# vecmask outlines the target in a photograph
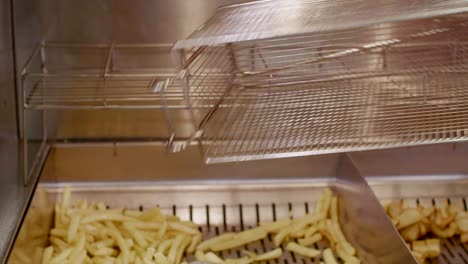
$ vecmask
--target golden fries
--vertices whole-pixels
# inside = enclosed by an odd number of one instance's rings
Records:
[[[323,239],[322,235],[317,233],[310,237],[308,237],[301,239],[298,240],[299,245],[304,246],[309,246],[314,244],[318,242]]]
[[[289,242],[286,247],[286,249],[297,254],[311,258],[313,258],[318,256],[322,253],[320,252],[322,251],[302,246],[294,242]]]
[[[283,242],[286,250],[305,257],[314,258],[323,255],[325,263],[335,263],[333,249],[339,258],[347,263],[359,263],[354,249],[342,233],[338,218],[338,200],[329,189],[325,189],[324,193],[318,201],[316,211],[294,219],[291,212],[288,218],[273,222],[261,222],[258,227],[236,233],[228,233],[203,241],[203,237],[197,226],[189,221],[181,221],[177,217],[164,215],[158,207],[143,212],[119,208],[110,210],[102,203],[95,203],[84,201],[72,202],[70,189],[66,188],[63,193],[61,201],[49,210],[54,210],[54,216],[41,234],[50,236],[30,250],[35,254],[26,254],[22,251],[14,254],[14,259],[21,260],[17,263],[39,263],[48,264],[61,263],[76,264],[80,263],[149,264],[173,264],[188,263],[183,259],[186,254],[192,254],[197,260],[225,264],[246,264],[264,262],[283,257],[283,250],[279,248],[259,254],[244,250],[242,257],[222,259],[217,252],[239,248],[251,243],[264,239],[270,234],[273,238],[274,244],[279,247]],[[324,251],[309,247],[325,239],[329,240],[330,248]]]
[[[132,211],[120,209],[107,209],[103,203],[89,204],[85,201],[78,202],[75,206],[71,206],[71,191],[67,188],[63,191],[63,196],[60,206],[55,205],[55,213],[54,226],[49,233],[49,242],[51,246],[39,251],[37,263],[49,264],[60,263],[118,263],[122,264],[139,263],[177,264],[182,262],[182,256],[190,249],[192,253],[202,240],[202,235],[197,229],[195,224],[185,221],[181,221],[176,217],[163,215],[158,208],[143,212]],[[214,254],[207,254],[209,259]]]
[[[440,238],[450,238],[460,234],[460,239],[462,243],[467,243],[468,213],[461,208],[444,204],[437,208],[433,206],[425,207],[419,205],[415,208],[408,208],[406,201],[394,201],[386,206],[386,211],[394,224],[398,229],[402,237],[405,241],[410,242],[410,247],[415,257],[419,263],[425,263],[426,259],[439,257],[441,252],[439,239],[424,239],[427,235],[432,234]]]
[[[409,226],[422,220],[423,216],[418,209],[414,208],[409,208],[405,210],[404,209],[403,213],[398,216],[396,220],[398,221],[397,227],[398,229],[402,229]]]
[[[255,262],[268,260],[281,257],[283,252],[280,248],[271,251],[258,256],[251,252],[243,250],[244,257],[237,259],[228,259],[224,260],[213,254],[220,251],[238,248],[249,243],[263,239],[270,233],[273,238],[273,242],[276,247],[280,247],[282,243],[286,244],[285,249],[299,255],[310,258],[314,258],[323,254],[326,263],[337,263],[331,248],[337,251],[338,257],[342,260],[352,264],[361,262],[355,257],[356,251],[346,239],[341,229],[338,217],[338,198],[332,195],[331,190],[325,189],[324,193],[317,202],[315,212],[307,214],[301,217],[294,219],[288,218],[273,222],[261,222],[257,228],[241,232],[236,234],[230,233],[224,234],[200,243],[195,254],[197,260],[206,261],[212,260],[213,263],[218,263],[239,264],[247,264]],[[325,252],[309,247],[324,239],[328,240],[331,247]],[[297,239],[298,243],[291,240]]]
[[[323,257],[325,264],[338,264],[338,263],[335,258],[333,254],[332,249],[328,248],[323,251]]]
[[[277,249],[270,251],[258,256],[254,257],[254,261],[265,261],[278,258],[281,257],[283,252],[281,248],[277,248]]]
[[[214,251],[220,251],[224,250],[238,247],[258,240],[264,239],[268,234],[262,227],[258,227],[250,230],[244,231],[234,235],[229,241],[226,241],[220,242],[211,246],[210,249]]]

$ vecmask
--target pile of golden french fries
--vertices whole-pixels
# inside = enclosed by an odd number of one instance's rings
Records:
[[[182,221],[173,215],[163,215],[158,207],[143,212],[123,209],[109,209],[102,203],[90,203],[86,201],[79,201],[71,207],[70,200],[71,193],[69,189],[64,189],[62,201],[54,206],[54,218],[50,219],[50,213],[37,218],[37,212],[49,206],[44,205],[39,208],[31,208],[19,239],[10,259],[10,263],[40,263],[44,264],[73,263],[121,264],[134,263],[178,264],[187,262],[183,256],[192,255],[198,260],[214,263],[241,264],[259,263],[282,257],[284,249],[309,258],[322,256],[325,264],[337,264],[337,257],[347,263],[360,263],[355,256],[356,251],[346,239],[341,229],[338,219],[338,200],[328,188],[317,202],[315,212],[295,219],[289,218],[273,222],[262,222],[258,227],[238,233],[228,233],[203,241],[202,236],[194,222]],[[250,243],[265,239],[270,233],[277,248],[259,255],[243,249],[243,257],[232,259],[223,259],[217,254],[223,250],[236,249]],[[330,247],[322,251],[316,249],[312,246],[323,239],[328,240]],[[31,243],[30,232],[37,232],[37,242]],[[54,227],[49,231],[50,226]]]
[[[439,208],[432,206],[424,207],[420,205],[413,207],[408,206],[407,202],[403,200],[390,202],[384,204],[384,208],[394,224],[399,231],[403,239],[407,242],[409,247],[412,251],[419,263],[425,263],[426,259],[439,257],[441,253],[440,238],[450,238],[459,235],[462,243],[468,243],[468,212],[464,210],[461,206],[446,205]]]
[[[185,252],[193,252],[202,239],[202,234],[194,223],[180,220],[174,216],[162,214],[159,208],[154,208],[144,212],[121,209],[107,209],[105,205],[101,203],[90,204],[86,201],[80,201],[74,206],[70,208],[70,192],[68,188],[64,192],[61,205],[55,205],[55,212],[54,227],[50,232],[49,240],[52,245],[44,249],[42,256],[42,263],[56,264],[61,263],[113,263],[117,264],[136,263],[155,263],[166,264],[181,263]]]
[[[261,222],[258,227],[237,233],[226,233],[204,241],[201,233],[196,225],[189,221],[182,221],[175,216],[162,214],[158,207],[145,211],[134,211],[121,208],[109,209],[102,203],[90,203],[84,200],[71,205],[71,191],[67,188],[63,191],[62,202],[55,204],[53,210],[47,203],[46,194],[39,195],[40,206],[29,210],[11,256],[10,263],[36,263],[40,264],[79,263],[115,264],[140,263],[173,264],[186,263],[185,256],[193,255],[196,260],[219,264],[240,264],[261,263],[283,257],[283,249],[308,258],[322,257],[324,264],[334,264],[340,261],[348,264],[361,263],[356,256],[356,251],[343,234],[338,218],[338,200],[329,189],[325,189],[323,194],[317,202],[314,212],[295,219],[288,218],[272,222]],[[418,206],[412,209],[405,201],[384,203],[386,211],[420,263],[424,263],[429,258],[437,257],[441,254],[440,239],[430,237],[448,238],[458,235],[463,243],[468,242],[468,213],[459,207],[449,206],[439,208]],[[226,250],[243,248],[248,244],[267,238],[272,237],[276,248],[260,255],[242,249],[243,257],[223,260],[219,253]],[[329,247],[319,251],[314,245],[320,241],[326,241]]]
[[[333,264],[338,263],[335,254],[346,263],[361,263],[355,256],[356,251],[344,236],[338,218],[338,201],[337,197],[333,196],[331,190],[326,189],[316,205],[315,212],[298,218],[292,219],[289,218],[273,222],[261,222],[258,227],[238,233],[227,233],[205,241],[198,245],[195,255],[196,259],[200,261],[205,261],[218,264],[246,264],[280,258],[283,253],[280,245],[285,245],[285,249],[294,253],[308,258],[323,257],[324,263],[329,264]],[[240,247],[255,241],[265,239],[269,234],[273,236],[273,242],[277,248],[261,255],[257,255],[251,252],[244,251],[245,256],[238,259],[222,259],[215,254],[221,251]],[[312,246],[325,238],[329,243],[330,247],[322,251],[311,247]]]

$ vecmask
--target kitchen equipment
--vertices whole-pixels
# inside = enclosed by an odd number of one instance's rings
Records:
[[[8,108],[9,126],[0,130],[7,135],[0,145],[0,164],[6,168],[2,186],[1,213],[1,260],[5,263],[11,248],[10,263],[18,263],[17,255],[30,238],[26,228],[29,216],[44,205],[43,189],[50,206],[59,199],[65,186],[71,186],[75,200],[84,199],[102,201],[109,206],[142,209],[158,205],[166,212],[197,223],[207,238],[229,230],[241,230],[266,220],[302,215],[312,209],[319,192],[326,186],[334,187],[345,205],[340,212],[355,216],[342,227],[350,240],[355,243],[364,262],[415,263],[413,258],[384,213],[375,196],[380,199],[409,199],[412,204],[429,202],[442,206],[447,202],[466,206],[467,145],[458,141],[465,140],[465,74],[464,30],[467,5],[464,1],[412,1],[402,14],[399,1],[385,1],[385,15],[378,14],[381,2],[349,1],[350,5],[368,4],[371,8],[356,21],[352,12],[343,12],[344,16],[332,16],[339,4],[321,2],[313,12],[299,12],[312,1],[292,1],[289,7],[282,2],[273,8],[270,1],[224,7],[216,11],[216,7],[247,1],[184,0],[162,1],[16,1],[1,3],[9,23],[1,23],[11,47],[5,49],[11,68],[5,76],[9,76],[5,97],[6,106],[18,104]],[[468,260],[466,246],[452,239],[443,241],[444,249],[438,263],[464,263]],[[279,263],[319,263],[317,259],[304,259],[288,252]],[[253,251],[262,252],[272,248],[270,240],[247,246]],[[332,42],[331,46],[316,41],[323,30],[339,32],[322,38]],[[286,15],[296,11],[301,19],[317,13],[317,20],[292,20]],[[445,144],[385,150],[376,149],[435,143]],[[215,163],[235,160],[257,160],[238,163],[204,165],[204,161]],[[247,17],[226,23],[224,19],[241,14]],[[193,33],[190,37],[177,43],[171,57],[171,44]],[[338,20],[344,21],[327,28],[323,24]],[[339,154],[335,153],[370,149],[374,151]],[[224,256],[238,256],[239,251],[231,251]],[[291,27],[276,27],[282,21]],[[305,21],[317,28],[304,27]],[[362,29],[351,35],[349,29]],[[351,39],[350,45],[339,36]],[[302,154],[327,154],[308,157]],[[317,44],[305,47],[301,42]],[[232,68],[234,58],[239,69]],[[275,157],[282,160],[258,160]],[[265,46],[251,46],[258,42]]]
[[[173,51],[180,72],[175,82],[178,86],[183,83],[194,128],[192,138],[197,139],[208,163],[343,152],[466,140],[467,124],[464,117],[466,74],[466,28],[467,22],[466,3],[455,1],[415,1],[405,2],[408,8],[399,9],[400,1],[293,1],[261,1],[225,7],[218,10],[215,16],[186,39],[177,42]]]

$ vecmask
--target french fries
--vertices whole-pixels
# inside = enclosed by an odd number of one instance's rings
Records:
[[[39,224],[35,223],[31,230],[43,230],[47,229],[51,231],[41,231],[46,239],[32,243],[26,243],[35,246],[36,250],[33,258],[23,254],[15,253],[14,259],[22,259],[17,263],[58,264],[106,263],[123,264],[137,263],[146,264],[175,264],[182,263],[184,254],[189,251],[193,252],[202,240],[202,235],[194,223],[180,220],[173,216],[164,216],[158,208],[156,208],[143,212],[118,209],[107,209],[103,203],[89,203],[85,201],[78,202],[73,206],[71,202],[71,191],[67,188],[63,191],[62,202],[54,206],[55,214],[54,219],[41,219],[36,216],[31,219],[36,221],[41,220]],[[44,229],[37,229],[36,226],[44,226]],[[50,237],[47,242],[47,232]],[[214,254],[208,254],[209,259]],[[53,228],[49,228],[53,222]]]
[[[338,263],[335,258],[333,254],[332,249],[328,248],[323,251],[323,257],[325,264],[338,264]]]
[[[425,239],[426,236],[431,235],[440,238],[450,238],[459,235],[462,243],[468,243],[468,213],[459,207],[451,206],[447,204],[443,205],[438,209],[433,206],[423,207],[419,205],[414,208],[408,208],[407,201],[393,201],[385,205],[386,211],[392,221],[399,231],[403,239],[408,242],[413,254],[419,263],[425,263],[427,259],[440,257],[441,252],[440,239],[434,238]]]
[[[338,263],[332,251],[335,250],[339,258],[346,263],[357,264],[361,262],[356,257],[356,251],[348,241],[342,232],[338,217],[338,199],[332,193],[330,189],[325,189],[324,193],[316,203],[316,207],[314,212],[295,219],[288,218],[273,222],[262,222],[256,228],[238,233],[228,233],[212,238],[201,243],[197,247],[195,255],[197,260],[202,261],[210,261],[214,263],[239,264],[246,264],[271,260],[282,256],[281,245],[286,245],[285,249],[298,255],[310,258],[315,258],[322,255],[326,264],[332,264]],[[268,234],[272,236],[274,245],[278,248],[258,256],[254,253],[243,250],[244,257],[236,259],[222,259],[214,253],[216,252],[238,248],[252,242],[266,238]],[[331,247],[324,251],[309,247],[324,239],[328,240]]]
[[[234,235],[230,240],[217,243],[211,246],[210,249],[215,252],[229,249],[238,247],[258,240],[264,239],[268,234],[262,227],[257,227],[259,228],[256,228],[241,232]]]
[[[347,240],[341,228],[338,216],[338,198],[327,188],[321,198],[317,201],[315,211],[294,219],[290,217],[274,222],[261,222],[258,227],[236,233],[228,233],[203,241],[203,237],[197,226],[189,221],[182,221],[171,215],[164,215],[157,207],[143,212],[124,209],[107,209],[103,203],[93,203],[86,201],[71,202],[71,193],[69,189],[65,189],[60,203],[50,207],[43,196],[40,207],[30,209],[14,247],[22,250],[13,250],[10,263],[45,263],[49,264],[60,263],[70,264],[107,263],[122,264],[126,263],[157,264],[172,264],[187,263],[184,257],[187,253],[199,260],[213,263],[238,264],[264,263],[282,257],[283,249],[308,258],[322,257],[325,264],[333,264],[339,261],[352,264],[360,263],[353,246]],[[384,208],[419,263],[425,263],[427,259],[439,257],[441,253],[441,242],[439,238],[448,238],[459,236],[462,243],[468,243],[468,212],[448,204],[439,208],[417,206],[411,209],[406,201],[385,202]],[[241,257],[223,259],[218,253],[222,251],[241,248],[249,244],[271,236],[276,249],[260,254],[244,250]],[[328,242],[329,248],[322,251],[313,246],[323,240]]]
[[[189,254],[199,261],[224,264],[239,264],[262,263],[282,257],[283,253],[282,244],[286,250],[308,258],[322,257],[327,264],[337,263],[334,255],[346,263],[360,263],[355,256],[356,251],[346,239],[341,229],[338,219],[338,200],[329,189],[325,189],[324,193],[317,202],[315,211],[294,219],[288,218],[273,222],[261,222],[258,227],[236,233],[228,233],[203,241],[203,237],[197,226],[189,221],[181,221],[177,217],[164,215],[157,207],[143,212],[117,208],[109,209],[102,203],[94,203],[86,201],[71,202],[71,192],[67,187],[63,193],[61,201],[52,207],[47,206],[43,208],[50,208],[48,216],[52,216],[51,210],[55,211],[52,218],[41,220],[42,229],[37,229],[37,222],[30,228],[45,238],[34,243],[29,255],[21,250],[13,254],[14,259],[19,263],[53,264],[57,263],[72,264],[84,263],[143,264],[172,264],[187,263],[183,256]],[[270,234],[277,248],[259,255],[244,249],[242,257],[224,259],[216,254],[222,251],[241,248],[248,244],[265,239]],[[312,247],[323,239],[328,240],[330,248],[323,251]],[[29,213],[41,215],[39,211],[31,209]],[[34,215],[33,220],[37,221],[39,217]]]
[[[311,258],[313,258],[318,256],[322,253],[320,252],[322,251],[302,246],[294,242],[289,242],[286,247],[286,249],[297,254]]]

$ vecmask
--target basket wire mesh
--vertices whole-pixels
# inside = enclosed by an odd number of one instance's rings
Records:
[[[194,127],[194,138],[198,138],[207,162],[222,162],[372,149],[464,140],[468,139],[467,93],[468,89],[468,22],[467,1],[409,1],[407,7],[398,6],[396,1],[386,1],[387,5],[379,5],[380,1],[333,1],[291,1],[273,0],[221,8],[217,14],[190,37],[177,43],[172,51],[180,67],[179,81],[183,83]],[[336,11],[345,7],[347,12],[342,13]],[[330,12],[336,12],[335,16],[329,18]]]

